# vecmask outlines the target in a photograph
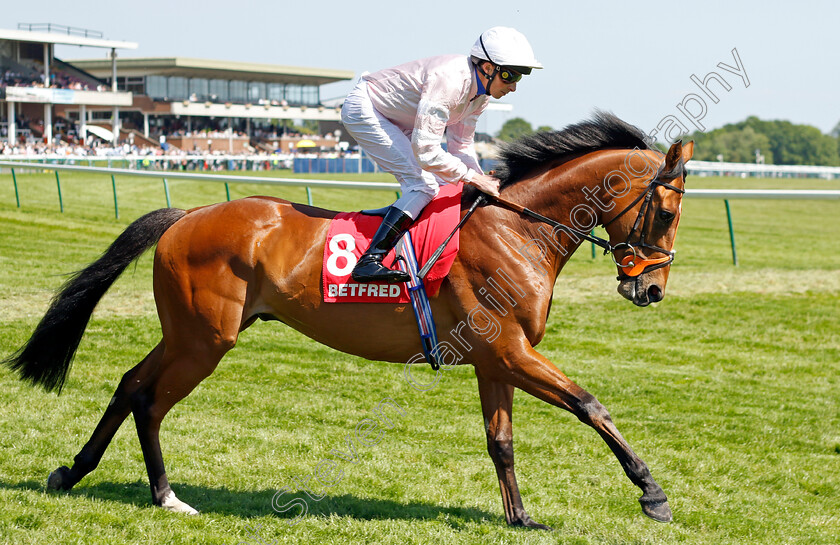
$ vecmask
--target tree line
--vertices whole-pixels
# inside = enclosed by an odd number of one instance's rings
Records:
[[[840,121],[829,134],[824,134],[816,127],[778,120],[766,121],[753,116],[739,123],[728,124],[720,128],[704,132],[697,131],[686,136],[684,140],[695,140],[695,160],[753,163],[760,161],[766,164],[791,165],[813,165],[840,166]],[[530,123],[521,118],[513,118],[505,122],[496,136],[500,140],[509,141],[534,132]],[[538,127],[538,131],[551,130],[551,127]]]

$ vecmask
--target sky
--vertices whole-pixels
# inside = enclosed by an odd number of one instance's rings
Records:
[[[477,130],[493,134],[510,118],[521,117],[533,125],[558,129],[590,117],[595,109],[610,111],[650,134],[658,125],[664,130],[710,130],[754,116],[812,125],[828,134],[840,121],[840,3],[828,1],[706,1],[568,2],[560,0],[533,0],[457,2],[451,0],[365,1],[202,0],[198,2],[146,0],[141,2],[78,0],[74,1],[10,2],[4,6],[0,28],[15,29],[19,23],[53,23],[102,31],[105,38],[139,43],[138,49],[117,51],[121,57],[175,56],[345,70],[372,71],[420,58],[441,54],[467,53],[481,32],[495,25],[512,26],[527,36],[544,68],[522,79],[516,92],[502,99],[513,111],[486,111]],[[104,57],[105,49],[58,46],[55,55],[64,59]],[[350,81],[324,86],[322,100],[343,96],[353,87]],[[706,81],[707,95],[693,80]]]

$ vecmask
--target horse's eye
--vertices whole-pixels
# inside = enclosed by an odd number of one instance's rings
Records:
[[[675,218],[675,214],[668,210],[664,209],[660,209],[657,215],[659,220],[665,223],[669,223]]]

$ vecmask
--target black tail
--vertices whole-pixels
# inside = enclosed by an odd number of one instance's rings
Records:
[[[95,307],[104,294],[131,262],[157,243],[166,230],[186,214],[183,210],[168,208],[151,212],[134,221],[111,245],[100,258],[72,276],[53,299],[48,310],[25,345],[3,362],[8,367],[20,373],[20,378],[49,391],[62,389],[79,343]]]

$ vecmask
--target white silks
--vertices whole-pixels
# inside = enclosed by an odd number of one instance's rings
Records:
[[[414,61],[366,75],[362,79],[368,83],[368,92],[374,108],[410,138],[412,150],[421,168],[447,183],[455,183],[463,179],[472,179],[472,171],[482,173],[474,147],[474,136],[477,120],[487,106],[489,97],[483,95],[475,99],[478,88],[473,65],[466,55],[444,55]],[[447,152],[441,147],[445,130],[447,134]]]

